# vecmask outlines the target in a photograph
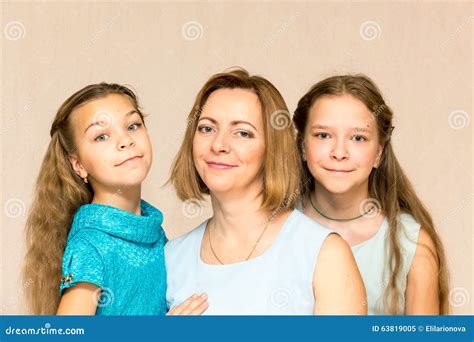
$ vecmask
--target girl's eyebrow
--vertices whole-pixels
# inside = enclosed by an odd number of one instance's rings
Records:
[[[370,130],[366,127],[353,127],[352,130],[360,132],[370,132]],[[317,124],[310,127],[313,129],[330,129],[331,127],[324,125]]]
[[[330,127],[325,125],[316,124],[316,125],[311,126],[311,128],[324,129],[330,129]]]
[[[90,127],[99,125],[103,122],[101,121],[95,121],[97,122],[93,122],[90,124],[88,126],[84,131],[85,134],[86,132]],[[126,118],[127,117],[132,115],[133,114],[138,114],[137,110],[135,109],[134,109],[129,112],[126,113],[124,117]]]
[[[370,132],[370,130],[366,127],[355,127],[353,128],[355,131],[362,132]]]
[[[242,124],[246,124],[251,126],[255,131],[257,131],[256,127],[254,125],[247,121],[241,120],[237,120],[230,123],[233,125]],[[200,117],[199,121],[204,120],[208,120],[215,124],[218,122],[214,119],[209,117]]]

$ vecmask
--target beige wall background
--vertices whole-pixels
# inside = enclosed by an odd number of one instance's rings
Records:
[[[313,83],[332,74],[362,72],[375,79],[395,113],[394,146],[399,159],[432,214],[446,248],[451,275],[451,302],[454,314],[473,314],[473,259],[472,112],[473,78],[472,67],[473,7],[470,1],[423,2],[309,2],[164,2],[78,2],[26,2],[2,1],[1,8],[1,213],[1,314],[23,314],[22,289],[35,284],[21,283],[19,275],[24,253],[23,228],[32,199],[33,186],[49,139],[49,128],[58,106],[72,93],[87,84],[103,81],[129,84],[138,92],[144,111],[150,114],[147,121],[154,148],[154,165],[144,185],[143,197],[161,209],[165,216],[165,229],[171,238],[190,230],[211,214],[209,202],[200,207],[179,202],[171,186],[163,187],[186,125],[186,118],[198,90],[210,75],[236,65],[244,67],[271,80],[283,94],[292,112],[298,100]]]

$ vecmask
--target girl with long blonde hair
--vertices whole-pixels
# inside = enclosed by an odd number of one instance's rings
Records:
[[[166,288],[166,275],[164,259],[164,245],[167,240],[161,225],[163,217],[160,211],[141,198],[141,184],[147,175],[152,163],[152,147],[137,98],[132,90],[122,85],[102,83],[87,86],[70,96],[58,110],[50,131],[51,139],[38,176],[34,199],[26,225],[27,251],[23,275],[30,285],[26,290],[26,297],[30,311],[34,314],[158,315],[167,313],[165,298]],[[192,299],[193,308],[205,304],[205,299]]]
[[[391,144],[393,113],[372,80],[362,75],[342,75],[325,79],[314,85],[299,101],[293,120],[297,130],[297,146],[303,163],[302,192],[302,206],[305,213],[319,223],[339,233],[351,246],[367,290],[369,314],[448,314],[448,273],[443,246],[429,213],[419,198],[396,158]]]

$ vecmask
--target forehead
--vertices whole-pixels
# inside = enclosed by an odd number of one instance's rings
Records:
[[[206,116],[218,121],[226,122],[225,121],[243,120],[255,123],[261,123],[262,119],[262,111],[260,102],[258,96],[251,90],[238,88],[232,89],[225,88],[214,91],[208,98],[204,105],[201,117]]]
[[[135,108],[131,100],[127,96],[118,94],[111,94],[104,97],[89,101],[74,110],[71,114],[72,121],[75,127],[84,127],[91,123],[95,117],[99,119],[108,115],[117,116],[122,116]]]
[[[343,127],[347,126],[352,127],[366,127],[370,128],[376,126],[373,114],[361,100],[349,95],[345,95],[341,96],[325,96],[318,99],[312,105],[309,112],[309,124],[313,125],[317,123],[322,125]]]

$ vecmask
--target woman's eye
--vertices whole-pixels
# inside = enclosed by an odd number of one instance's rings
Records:
[[[329,138],[329,134],[327,133],[318,133],[314,135],[316,137],[320,139],[327,139]]]
[[[104,141],[109,137],[105,134],[101,134],[99,135],[93,140],[98,141]]]
[[[198,129],[199,132],[204,133],[208,133],[212,132],[212,127],[206,126],[199,126]]]
[[[253,136],[250,132],[244,131],[238,131],[237,133],[240,137],[245,138],[252,138]]]
[[[135,123],[131,125],[128,128],[129,131],[134,131],[136,130],[141,126],[143,125],[140,123]]]
[[[359,135],[355,135],[351,138],[355,141],[358,142],[362,142],[368,140],[363,136]]]

